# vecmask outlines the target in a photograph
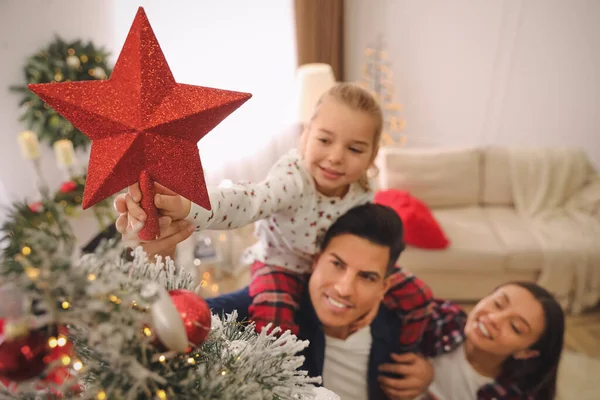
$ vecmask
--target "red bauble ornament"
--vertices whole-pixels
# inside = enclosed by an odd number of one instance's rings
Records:
[[[39,202],[35,202],[28,205],[29,209],[33,212],[38,213],[43,211],[44,207],[42,203],[42,202],[37,201]]]
[[[210,331],[212,318],[209,306],[203,298],[197,294],[188,290],[179,289],[169,291],[169,295],[180,315],[185,327],[188,341],[196,346],[203,344]]]
[[[69,182],[64,182],[60,187],[60,192],[63,193],[68,193],[73,191],[77,189],[77,185],[76,182],[72,181],[67,181]]]
[[[153,182],[157,182],[205,208],[211,209],[197,146],[198,141],[246,101],[250,98],[251,94],[176,83],[144,11],[140,6],[109,80],[32,84],[29,88],[92,140],[91,154],[82,207],[87,208],[136,182],[140,181],[142,193],[142,207],[147,215],[147,220],[139,235],[142,240],[153,240],[159,235],[158,216],[154,203]]]
[[[48,343],[49,336],[48,329],[44,328],[29,332],[27,335],[13,340],[8,340],[4,335],[4,320],[0,320],[0,378],[5,381],[19,382],[31,379],[42,374],[46,368],[47,364],[45,358],[50,353],[50,349]]]
[[[65,356],[73,357],[74,350],[73,349],[73,343],[67,340],[63,345],[57,344],[50,352],[45,359],[46,364],[49,364],[57,360],[61,360]],[[69,377],[69,368],[62,365],[58,365],[47,374],[45,381],[54,383],[58,385],[61,385],[65,379]],[[68,329],[65,327],[59,327],[59,333],[65,337],[68,335]]]
[[[43,391],[48,390],[58,398],[62,398],[64,393],[62,389],[58,390],[65,380],[71,376],[69,367],[65,366],[61,363],[50,370],[46,372],[45,378],[34,385],[37,389]],[[45,366],[49,366],[50,364],[62,359],[65,356],[73,357],[73,343],[67,340],[65,344],[61,346],[59,340],[59,344],[47,352],[46,356],[43,359]],[[19,381],[0,377],[0,381],[12,392],[17,392]],[[71,393],[76,394],[81,393],[82,388],[77,382],[70,387]],[[68,335],[68,330],[64,327],[60,327],[58,332],[63,335]],[[54,336],[54,332],[47,336]],[[0,324],[4,324],[1,320]],[[36,376],[31,377],[35,378]]]

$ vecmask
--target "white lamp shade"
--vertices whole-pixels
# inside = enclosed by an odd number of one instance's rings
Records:
[[[322,63],[311,63],[300,66],[297,70],[296,75],[298,99],[298,122],[307,123],[312,116],[315,106],[322,95],[335,85],[336,82],[332,67],[328,64]]]

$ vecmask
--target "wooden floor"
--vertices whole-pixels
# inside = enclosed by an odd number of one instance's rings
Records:
[[[595,311],[587,313],[581,316],[567,317],[567,326],[565,340],[565,347],[572,350],[600,359],[600,309],[596,309]]]

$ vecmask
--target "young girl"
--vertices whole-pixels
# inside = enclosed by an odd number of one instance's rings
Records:
[[[209,190],[212,210],[206,210],[179,196],[158,195],[156,203],[162,214],[177,219],[185,218],[195,224],[197,230],[207,229],[218,230],[238,228],[257,221],[255,231],[259,241],[244,253],[245,261],[252,263],[250,291],[253,301],[250,312],[259,329],[269,323],[297,332],[293,318],[321,237],[336,218],[354,206],[372,201],[373,191],[366,172],[372,167],[378,151],[383,122],[382,112],[377,102],[368,92],[353,84],[341,83],[329,90],[319,101],[310,122],[302,134],[300,148],[291,150],[280,159],[262,182],[238,184],[232,187]],[[431,294],[428,288],[413,284],[412,278],[398,271],[394,278],[395,284],[385,298],[388,308],[398,310],[406,326],[400,343],[413,347],[420,338],[425,326]],[[127,208],[130,215],[138,222],[144,215],[143,210],[132,201],[127,201]]]
[[[425,356],[430,357],[434,370],[434,379],[423,399],[448,400],[466,400],[470,399],[485,400],[515,400],[520,399],[551,400],[555,398],[558,366],[562,350],[565,323],[563,310],[551,294],[536,284],[528,282],[513,282],[501,286],[490,295],[479,302],[467,317],[461,309],[448,302],[438,302],[433,310],[431,324],[424,336],[421,348]]]

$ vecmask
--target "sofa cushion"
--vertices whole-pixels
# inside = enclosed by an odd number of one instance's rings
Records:
[[[507,257],[503,246],[498,239],[484,211],[478,207],[471,207],[467,208],[433,210],[433,214],[448,237],[451,241],[451,245],[446,250],[424,250],[409,246],[399,259],[399,264],[418,275],[420,270],[440,270],[473,272],[474,271],[484,272],[493,270],[497,272],[504,270]]]
[[[375,194],[374,203],[385,205],[393,209],[401,217],[404,227],[404,240],[406,244],[425,249],[443,249],[449,246],[449,242],[441,228],[429,209],[424,203],[407,192],[394,189],[387,189],[389,190],[379,191]]]
[[[425,202],[430,207],[461,207],[478,205],[480,196],[480,151],[476,149],[418,149],[385,147],[380,150],[377,163],[380,170],[379,185],[381,189],[396,189],[406,191]]]
[[[511,270],[532,271],[540,271],[543,266],[543,255],[541,246],[531,230],[529,229],[525,220],[518,215],[515,209],[506,207],[486,207],[481,209],[483,209],[492,227],[500,241],[507,255],[507,259],[506,268]]]
[[[511,206],[514,204],[511,183],[509,159],[509,153],[506,148],[496,147],[490,147],[482,150],[482,197],[481,202],[483,205],[498,206]]]

